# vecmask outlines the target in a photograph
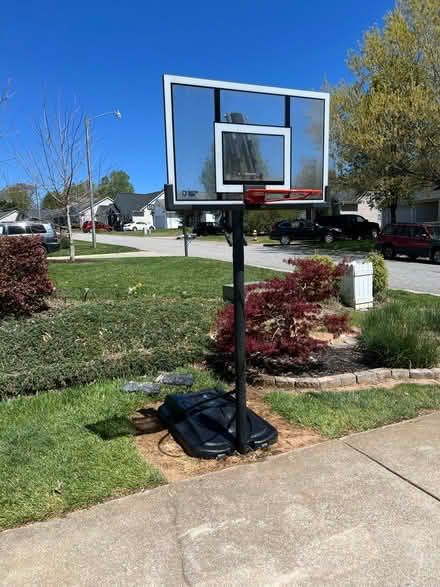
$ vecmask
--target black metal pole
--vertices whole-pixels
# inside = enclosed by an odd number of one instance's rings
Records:
[[[183,225],[184,245],[184,251],[185,257],[188,257],[188,238],[186,229],[187,221],[187,214],[188,213],[184,212]]]
[[[232,215],[233,241],[233,270],[234,292],[234,322],[235,344],[235,362],[236,384],[235,388],[236,402],[236,435],[237,449],[241,454],[245,454],[248,450],[248,430],[246,396],[246,360],[245,337],[245,299],[244,276],[244,245],[243,222],[243,209],[239,210],[233,210]]]

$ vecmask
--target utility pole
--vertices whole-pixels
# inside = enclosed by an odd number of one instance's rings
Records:
[[[91,218],[92,228],[92,247],[96,249],[96,230],[95,223],[94,204],[94,200],[93,183],[91,173],[90,151],[89,134],[89,120],[88,116],[84,116],[85,128],[86,147],[87,155],[88,176],[89,190],[89,201]]]

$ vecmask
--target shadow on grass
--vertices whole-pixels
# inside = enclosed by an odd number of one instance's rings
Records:
[[[142,408],[137,411],[132,418],[117,416],[91,424],[86,425],[87,429],[98,436],[103,440],[110,440],[126,436],[135,436],[155,433],[167,429],[159,419],[157,410],[153,408]]]

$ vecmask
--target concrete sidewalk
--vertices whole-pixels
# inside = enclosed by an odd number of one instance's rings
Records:
[[[440,413],[404,423],[295,451],[254,464],[246,465],[120,499],[57,519],[0,533],[1,586],[39,585],[44,586],[84,585],[91,586],[192,585],[265,586],[270,585],[319,586],[378,585],[395,586],[408,585],[433,586],[439,584],[440,562],[438,547],[440,540]]]

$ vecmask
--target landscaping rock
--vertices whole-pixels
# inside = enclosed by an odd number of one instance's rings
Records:
[[[321,389],[320,378],[306,377],[302,377],[304,378],[297,378],[296,381],[296,388],[315,390],[319,390]]]
[[[178,385],[187,386],[192,386],[194,382],[194,378],[192,374],[165,373],[160,375],[156,379],[156,383],[161,383],[167,385],[173,385],[180,386]]]
[[[367,371],[356,372],[354,375],[356,376],[356,380],[358,384],[372,384],[377,383],[377,378],[375,373],[369,370]]]
[[[432,378],[432,374],[431,369],[425,369],[419,368],[421,369],[411,369],[409,372],[409,377],[412,379],[421,379]]]
[[[381,381],[386,379],[391,378],[392,374],[391,373],[391,369],[381,368],[378,368],[370,370],[371,373],[375,373],[377,379]]]
[[[295,384],[296,380],[294,378],[284,377],[279,376],[281,377],[276,376],[275,379],[275,383],[277,386],[295,388]]]
[[[146,395],[157,395],[160,393],[161,389],[161,385],[157,383],[141,383],[143,384],[138,384],[138,390]]]
[[[440,368],[432,368],[431,370],[432,374],[432,378],[436,379],[440,379]]]
[[[137,382],[133,381],[129,381],[128,383],[122,385],[121,387],[121,391],[124,392],[138,392],[139,390],[139,385]]]
[[[399,379],[408,379],[409,377],[409,369],[393,369],[392,368],[391,373],[392,378]]]
[[[337,375],[333,376],[327,376],[321,377],[319,378],[321,389],[324,391],[328,389],[329,389],[341,386],[341,376]]]
[[[274,376],[266,375],[259,375],[255,378],[254,383],[264,385],[275,385],[275,378]]]
[[[344,373],[346,374],[341,374],[339,377],[341,382],[341,386],[349,386],[356,385],[357,382],[356,377],[354,373]]]

